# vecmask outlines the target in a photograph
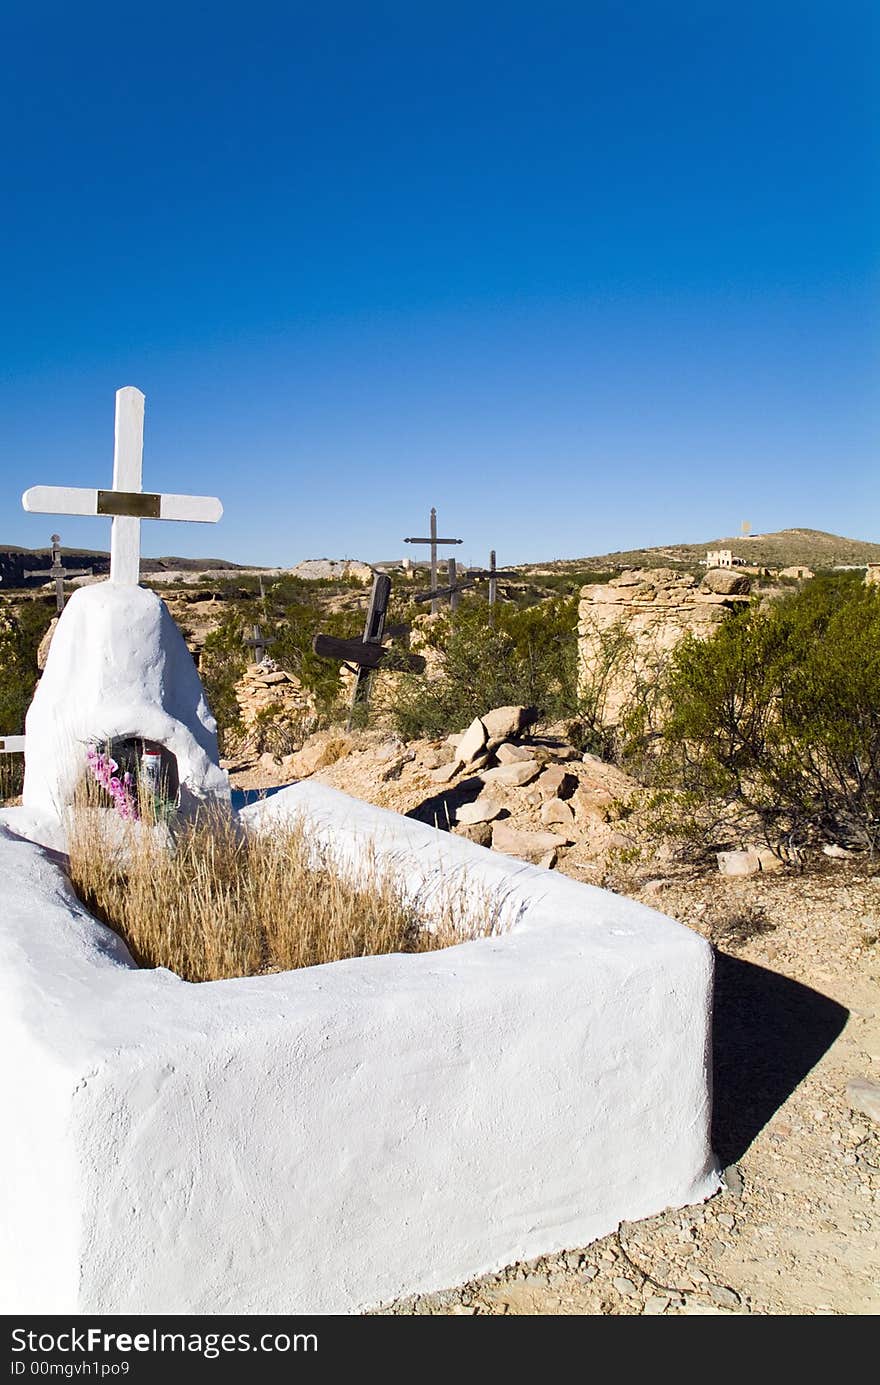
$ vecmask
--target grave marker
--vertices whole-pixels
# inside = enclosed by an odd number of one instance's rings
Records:
[[[136,587],[140,580],[140,524],[142,519],[151,519],[215,523],[222,517],[222,506],[218,498],[177,494],[144,493],[142,489],[144,395],[139,389],[129,386],[116,391],[116,401],[113,487],[109,490],[45,486],[35,486],[25,491],[22,497],[23,507],[27,512],[112,517],[110,583]]]
[[[63,611],[65,602],[64,595],[64,581],[75,577],[92,575],[93,568],[76,570],[64,568],[60,547],[60,535],[54,533],[51,537],[52,547],[52,565],[48,570],[44,569],[24,571],[25,578],[47,577],[55,581],[57,611],[59,615]]]
[[[263,637],[260,625],[256,622],[252,627],[252,636],[243,640],[243,642],[246,646],[254,649],[256,664],[260,665],[265,657],[267,647],[275,643],[274,639]]]
[[[408,632],[408,626],[385,627],[392,582],[386,573],[375,573],[362,640],[348,639],[321,634],[314,636],[313,649],[317,655],[341,661],[355,673],[347,729],[351,730],[358,707],[368,705],[373,672],[380,666],[388,652],[382,645],[383,638],[402,635]],[[397,661],[409,672],[424,672],[426,662],[420,655],[400,654]]]
[[[431,589],[433,593],[437,587],[437,547],[444,545],[457,545],[464,542],[459,538],[437,538],[437,521],[436,508],[432,508],[430,514],[430,536],[426,538],[422,537],[412,537],[403,539],[405,543],[430,545]],[[431,614],[437,614],[439,607],[438,593],[432,597]]]

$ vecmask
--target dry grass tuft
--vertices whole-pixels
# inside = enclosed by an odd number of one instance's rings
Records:
[[[165,966],[188,981],[207,981],[303,967],[364,955],[427,952],[501,931],[501,901],[467,899],[463,891],[450,891],[439,915],[433,910],[430,931],[423,926],[424,913],[419,900],[410,900],[373,857],[355,880],[344,875],[325,852],[317,849],[300,821],[260,835],[246,835],[229,815],[216,812],[174,829],[140,822],[122,823],[111,811],[79,806],[74,810],[70,838],[70,872],[75,891],[90,911],[120,934],[140,966]]]
[[[0,806],[18,799],[22,792],[24,773],[24,763],[23,756],[14,754],[1,754],[0,759]]]

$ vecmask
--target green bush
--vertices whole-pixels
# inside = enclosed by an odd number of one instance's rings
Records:
[[[426,644],[437,652],[430,676],[403,675],[390,704],[396,728],[404,738],[443,735],[462,728],[476,716],[498,705],[534,705],[545,720],[575,714],[577,709],[576,682],[576,637],[577,601],[572,598],[555,597],[526,608],[503,604],[491,608],[485,600],[473,599],[463,603],[453,618],[446,612],[425,631]]]
[[[847,577],[816,578],[797,592],[763,609],[754,606],[724,624],[709,642],[688,638],[676,650],[665,687],[664,767],[669,782],[718,806],[743,808],[758,819],[770,841],[804,842],[817,835],[875,848],[880,840],[880,592]]]
[[[25,601],[16,604],[0,601],[0,731],[8,735],[23,733],[26,711],[31,701],[39,674],[37,663],[37,650],[54,614],[54,601],[51,605],[40,601]]]

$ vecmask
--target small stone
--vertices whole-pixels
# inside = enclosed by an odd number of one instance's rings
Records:
[[[649,1295],[644,1302],[643,1315],[663,1315],[671,1300],[668,1296]]]
[[[489,822],[470,825],[457,825],[453,828],[454,834],[483,847],[491,847],[492,839],[492,827]]]
[[[723,1307],[730,1308],[737,1308],[740,1304],[740,1300],[739,1295],[728,1287],[714,1284],[710,1284],[707,1288],[707,1292],[714,1302]]]
[[[577,785],[577,779],[559,763],[551,766],[544,770],[537,782],[536,787],[542,794],[544,798],[555,798],[564,799],[570,796]]]
[[[723,1169],[722,1180],[725,1191],[737,1199],[742,1199],[744,1192],[744,1180],[740,1170],[735,1163]]]
[[[716,853],[719,873],[727,877],[746,877],[759,873],[760,865],[756,856],[752,851],[746,850],[744,851],[724,851]]]
[[[477,798],[474,802],[462,804],[456,811],[456,822],[465,825],[473,825],[490,822],[498,816],[502,810],[501,805],[490,799]]]
[[[599,1273],[599,1269],[598,1266],[589,1264],[582,1267],[580,1273],[582,1278],[589,1282],[593,1281]]]
[[[540,813],[541,821],[546,825],[559,824],[568,827],[572,826],[574,822],[574,815],[570,806],[559,798],[551,798],[542,805]]]
[[[538,859],[558,847],[568,845],[568,838],[548,832],[534,832],[519,830],[509,825],[507,819],[494,822],[492,845],[496,851],[521,857],[529,860]]]
[[[822,846],[822,851],[825,856],[832,859],[843,860],[853,859],[857,854],[842,847],[835,843],[827,843]]]
[[[728,1229],[733,1229],[736,1224],[734,1216],[728,1213],[720,1213],[717,1217],[718,1224]]]
[[[847,1086],[847,1095],[851,1108],[855,1111],[866,1116],[875,1122],[880,1123],[880,1084],[865,1078],[858,1078],[850,1081]]]
[[[475,718],[464,733],[457,747],[456,756],[459,765],[467,766],[480,755],[486,745],[487,737],[486,727],[479,718]]]
[[[532,752],[529,747],[518,745],[508,742],[504,742],[497,747],[495,754],[499,764],[506,764],[533,758]]]
[[[557,862],[557,851],[554,849],[541,856],[537,863],[541,867],[547,869],[553,869]]]
[[[662,878],[655,878],[646,882],[643,887],[644,893],[653,896],[659,895],[668,884],[666,880]]]
[[[630,1279],[619,1276],[613,1279],[612,1283],[614,1287],[621,1295],[628,1296],[635,1294],[637,1291],[636,1285]]]
[[[520,787],[528,783],[538,774],[540,767],[539,762],[533,759],[500,765],[482,772],[481,777],[485,783],[496,783],[504,787]]]
[[[430,772],[429,776],[432,781],[439,784],[444,784],[450,782],[457,772],[458,767],[457,762],[453,761]]]

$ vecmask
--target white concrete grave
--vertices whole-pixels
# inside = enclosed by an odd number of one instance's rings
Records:
[[[0,1021],[5,1109],[14,1114],[0,1151],[0,1311],[55,1313],[350,1313],[412,1293],[441,1289],[518,1260],[586,1244],[620,1224],[705,1198],[720,1186],[709,1142],[712,950],[698,935],[647,907],[498,854],[313,783],[295,785],[242,814],[251,831],[293,813],[353,867],[371,849],[426,903],[462,883],[480,909],[487,890],[502,891],[509,932],[435,953],[364,958],[275,975],[191,986],[165,970],[137,970],[119,940],[78,905],[56,860],[12,832],[27,824],[23,809],[0,814]]]

